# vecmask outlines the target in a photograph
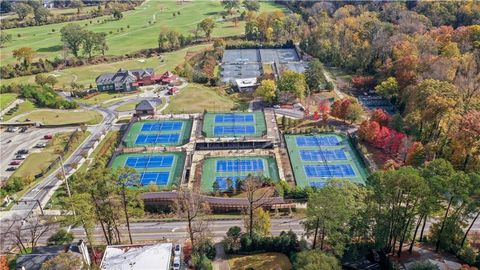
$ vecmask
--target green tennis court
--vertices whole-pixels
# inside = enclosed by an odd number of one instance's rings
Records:
[[[181,152],[163,152],[159,153],[146,153],[124,154],[119,155],[113,160],[112,165],[113,168],[129,167],[135,169],[139,174],[139,181],[141,186],[147,186],[152,183],[162,188],[170,189],[175,184],[177,187],[181,178],[185,160],[185,153]]]
[[[192,125],[192,119],[170,119],[168,120],[150,120],[133,123],[125,139],[125,143],[127,147],[152,146],[178,146],[183,145],[189,142]]]
[[[265,176],[275,181],[279,181],[279,177],[277,165],[275,160],[273,157],[265,156],[239,157],[234,156],[230,157],[218,157],[205,159],[203,166],[201,188],[203,192],[209,192],[213,191],[213,185],[216,181],[220,190],[223,191],[227,190],[231,187],[236,187],[237,180],[244,180],[249,174]]]
[[[241,112],[234,112],[230,113],[207,113],[204,115],[204,119],[202,132],[204,136],[209,137],[260,137],[266,134],[266,125],[263,112],[249,112],[245,113]]]
[[[297,185],[302,187],[306,186],[321,187],[331,178],[346,179],[358,183],[364,183],[367,177],[367,172],[363,163],[347,137],[342,135],[331,133],[323,133],[325,134],[307,135],[285,135],[285,139],[292,167]]]

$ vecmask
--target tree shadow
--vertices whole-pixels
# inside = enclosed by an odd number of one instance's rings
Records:
[[[54,52],[59,51],[63,49],[63,46],[61,45],[55,45],[50,47],[40,48],[36,51],[38,52]]]

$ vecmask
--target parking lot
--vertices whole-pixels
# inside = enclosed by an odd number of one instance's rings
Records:
[[[22,133],[18,130],[14,132],[7,132],[7,128],[3,128],[0,132],[0,148],[2,159],[0,159],[0,183],[2,183],[12,175],[14,171],[7,171],[8,168],[13,167],[17,168],[19,165],[10,165],[19,150],[28,150],[29,152],[26,156],[31,153],[41,151],[41,148],[35,148],[35,145],[41,142],[48,142],[44,138],[45,135],[54,134],[67,131],[73,131],[76,127],[50,128],[41,128],[29,127],[26,131]],[[19,160],[20,164],[24,160]]]

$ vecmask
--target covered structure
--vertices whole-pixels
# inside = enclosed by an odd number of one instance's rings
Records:
[[[156,107],[149,101],[147,100],[143,100],[135,106],[135,116],[141,117],[142,116],[151,116],[155,115],[156,111]]]
[[[123,270],[127,269],[132,270],[168,270],[171,268],[172,243],[161,243],[163,244],[145,245],[112,245],[107,247],[104,253],[100,267],[100,269],[117,270]]]

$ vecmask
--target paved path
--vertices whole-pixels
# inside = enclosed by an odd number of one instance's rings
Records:
[[[226,255],[222,243],[216,243],[215,246],[216,251],[216,255],[213,262],[213,270],[230,270],[230,269]]]
[[[6,107],[0,112],[0,117],[2,116],[12,108],[16,106],[18,103],[18,105],[24,102],[24,100],[22,99],[17,99],[14,101]]]
[[[332,82],[334,89],[333,89],[339,97],[341,99],[345,98],[344,97],[344,94],[339,90],[338,89],[336,81],[333,79],[331,73],[324,68],[323,71],[324,75],[328,82]]]

